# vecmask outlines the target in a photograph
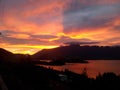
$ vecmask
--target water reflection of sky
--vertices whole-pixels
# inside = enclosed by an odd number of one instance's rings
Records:
[[[41,65],[43,66],[48,68],[48,67],[52,68],[56,70],[62,70],[62,71],[66,69],[67,69],[76,73],[81,73],[84,69],[85,67],[87,69],[87,73],[89,77],[94,77],[95,78],[99,73],[103,74],[101,73],[108,72],[113,72],[120,75],[120,60],[90,60],[88,64],[85,64],[81,63],[83,64],[79,63],[67,63],[66,65],[60,66],[51,66]]]

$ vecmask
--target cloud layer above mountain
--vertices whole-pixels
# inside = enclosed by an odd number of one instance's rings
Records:
[[[1,0],[0,3],[0,33],[1,31],[0,38],[0,47],[2,47],[18,53],[27,52],[33,53],[39,49],[48,48],[52,48],[61,45],[62,43],[71,42],[85,42],[88,46],[90,43],[88,42],[100,42],[98,43],[94,43],[92,44],[99,45],[119,45],[120,43],[120,9],[119,11],[120,5],[120,0]]]

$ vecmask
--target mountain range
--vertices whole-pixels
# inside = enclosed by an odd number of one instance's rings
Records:
[[[20,64],[24,64],[29,62],[30,60],[30,55],[18,54],[14,54],[11,52],[4,49],[0,48],[0,64],[8,64],[6,65],[11,64],[16,64],[16,65]]]
[[[99,59],[98,60],[104,59],[102,60],[108,60],[106,59],[111,60],[111,59],[113,60],[115,59],[120,60],[120,47],[118,46],[115,47],[111,46],[86,46],[74,45],[71,45],[67,46],[63,46],[52,49],[44,49],[38,52],[31,56],[37,59],[50,59],[54,60],[69,59],[80,59],[84,60],[82,59],[88,60],[92,59],[92,60],[94,59],[95,60]]]
[[[77,59],[76,60],[78,59],[83,60],[120,60],[120,47],[118,46],[114,47],[106,46],[84,46],[74,45],[70,45],[68,46],[61,46],[56,48],[50,49],[44,49],[32,55],[15,54],[12,53],[4,49],[0,48],[0,63],[1,61],[8,62],[16,63],[20,62],[19,63],[28,61],[28,59],[31,60],[64,60],[62,59],[66,60],[70,59],[69,60],[75,59],[73,60]]]

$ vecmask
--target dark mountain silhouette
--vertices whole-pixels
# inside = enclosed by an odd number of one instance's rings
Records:
[[[0,57],[3,55],[11,55],[14,54],[2,48],[0,48]]]
[[[70,58],[71,59],[83,59],[81,60],[88,59],[86,60],[93,59],[103,59],[107,60],[108,59],[113,59],[111,60],[115,59],[120,60],[120,47],[116,47],[104,46],[84,46],[74,45],[71,45],[67,46],[62,46],[57,48],[51,49],[44,49],[34,54],[33,57],[37,59],[50,59],[55,60],[66,59]]]
[[[0,48],[0,62],[5,61],[7,61],[13,57],[13,53],[10,52],[4,49]]]
[[[30,55],[18,54],[13,54],[13,53],[1,48],[0,49],[0,65],[4,66],[11,65],[11,66],[16,65],[16,66],[19,65],[24,65],[25,64],[26,66],[26,63],[31,62],[31,58]]]

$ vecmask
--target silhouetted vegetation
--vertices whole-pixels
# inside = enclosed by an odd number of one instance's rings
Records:
[[[41,67],[34,66],[30,66],[22,67],[18,66],[20,67],[15,67],[1,68],[1,74],[9,90],[105,90],[103,89],[110,90],[120,90],[120,76],[118,76],[113,73],[105,73],[102,75],[97,76],[96,79],[90,78],[88,78],[87,74],[84,73],[78,74],[72,72],[67,70],[63,71],[64,72],[56,71],[54,70],[49,68],[49,69]]]

